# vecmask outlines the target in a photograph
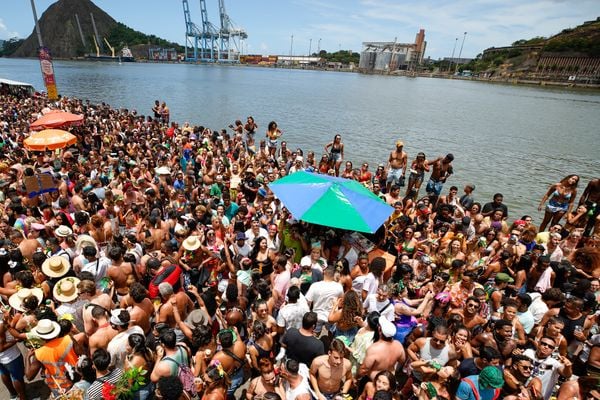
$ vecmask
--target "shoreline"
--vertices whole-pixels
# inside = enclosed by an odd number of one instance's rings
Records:
[[[269,65],[217,63],[194,62],[178,61],[157,61],[142,59],[133,62],[143,64],[180,64],[201,65],[225,67],[238,67],[261,68],[301,70],[313,71],[355,73],[366,75],[395,76],[403,77],[422,78],[471,81],[512,86],[523,86],[555,89],[578,90],[582,90],[588,92],[600,92],[600,84],[595,84],[553,80],[544,80],[533,78],[502,78],[496,79],[492,78],[468,77],[428,72],[419,72],[399,71],[387,72],[383,71],[367,73],[360,72],[357,68],[328,68],[309,66],[277,65]],[[96,62],[91,60],[72,58],[55,58],[54,61]],[[9,59],[22,59],[37,60],[37,58],[31,57],[27,58],[5,57]]]

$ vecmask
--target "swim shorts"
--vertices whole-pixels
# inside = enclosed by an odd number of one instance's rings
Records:
[[[443,182],[439,181],[435,181],[431,179],[430,179],[427,184],[426,189],[427,194],[432,195],[438,196],[441,194],[443,186]]]
[[[387,176],[386,183],[390,183],[394,184],[399,182],[402,175],[402,169],[400,168],[396,169],[390,168]]]

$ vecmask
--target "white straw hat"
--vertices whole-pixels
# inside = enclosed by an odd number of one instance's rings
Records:
[[[27,298],[31,296],[35,296],[38,300],[38,306],[42,302],[43,298],[43,290],[39,288],[34,288],[30,289],[26,288],[21,288],[15,293],[9,297],[9,305],[15,309],[22,312],[27,311],[23,307],[23,301]]]
[[[38,322],[35,328],[32,329],[32,333],[41,338],[47,340],[52,339],[57,337],[60,332],[60,327],[58,323],[47,319],[43,319]]]

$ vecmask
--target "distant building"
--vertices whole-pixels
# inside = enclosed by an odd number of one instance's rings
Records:
[[[423,63],[426,45],[424,28],[417,33],[414,43],[382,42],[363,42],[363,49],[360,56],[359,67],[359,71],[364,72],[391,72],[397,70],[414,70]]]
[[[316,56],[283,56],[279,55],[281,56],[277,56],[277,64],[292,65],[315,65],[321,62],[321,58]]]
[[[148,51],[148,59],[151,61],[178,61],[177,51],[173,48],[150,48]]]
[[[270,56],[256,55],[240,55],[240,63],[243,64],[267,65],[272,65],[277,64],[278,56],[268,55]]]

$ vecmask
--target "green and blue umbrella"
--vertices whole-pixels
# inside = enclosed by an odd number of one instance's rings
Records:
[[[393,212],[393,208],[383,201],[357,181],[312,173],[300,171],[274,181],[268,186],[292,214],[294,218],[315,224],[355,231],[374,233],[382,225]]]

